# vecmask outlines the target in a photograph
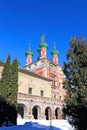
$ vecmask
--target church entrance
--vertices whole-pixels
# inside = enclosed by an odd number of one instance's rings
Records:
[[[40,107],[38,106],[34,106],[32,110],[32,112],[34,119],[39,119],[40,113]]]
[[[24,107],[21,103],[20,105],[18,105],[17,113],[19,118],[24,118]]]
[[[45,110],[46,121],[47,120],[51,120],[52,113],[51,112],[51,108],[49,107],[48,106]]]

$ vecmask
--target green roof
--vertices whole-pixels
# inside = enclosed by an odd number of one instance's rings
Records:
[[[54,50],[52,51],[51,52],[52,55],[57,54],[58,56],[59,52],[60,51]]]
[[[42,48],[43,47],[48,48],[48,47],[47,43],[44,42],[40,44],[39,47]]]
[[[39,46],[37,50],[39,53],[41,50],[41,48]]]
[[[39,46],[37,50],[39,52],[40,52],[42,47],[48,48],[48,47],[47,43],[43,42],[39,45]]]
[[[26,53],[26,56],[30,55],[33,56],[35,54],[31,51],[29,49]]]

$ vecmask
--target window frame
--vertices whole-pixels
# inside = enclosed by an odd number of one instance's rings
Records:
[[[44,96],[44,91],[42,89],[40,92],[40,96],[44,97],[42,96]]]
[[[28,93],[31,94],[32,94],[32,88],[30,86],[28,89]]]

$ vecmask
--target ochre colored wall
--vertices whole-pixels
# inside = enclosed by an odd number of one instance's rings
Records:
[[[25,74],[21,72],[19,72],[19,78],[18,82],[19,80],[19,85],[18,92],[19,92],[23,93],[28,94],[28,91],[29,87],[32,88],[32,95],[35,95],[40,96],[40,91],[43,90],[44,92],[44,97],[51,97],[51,82],[49,81],[44,80],[30,75]]]

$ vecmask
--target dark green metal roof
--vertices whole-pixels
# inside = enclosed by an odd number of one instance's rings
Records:
[[[51,55],[57,54],[58,56],[59,52],[60,51],[54,50],[52,52],[51,50]]]
[[[26,56],[30,55],[33,56],[35,54],[30,50],[29,49],[26,53]]]
[[[39,53],[41,50],[41,48],[39,46],[37,50]]]
[[[43,42],[45,43],[41,43],[39,46],[41,49],[43,47],[48,48],[48,47],[47,43]]]

